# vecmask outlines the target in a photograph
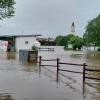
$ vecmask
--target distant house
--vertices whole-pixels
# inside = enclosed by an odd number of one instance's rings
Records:
[[[28,49],[26,50],[32,49],[30,48],[34,45],[38,46],[41,44],[35,39],[39,36],[41,36],[41,34],[38,34],[34,35],[14,35],[6,36],[8,35],[2,36],[0,36],[0,40],[3,40],[8,41],[7,51],[17,51],[17,52],[21,49]]]
[[[37,38],[37,41],[40,42],[41,45],[44,46],[55,46],[56,44],[55,40],[52,38]]]
[[[68,45],[68,49],[71,50],[73,49],[73,45],[69,43]]]

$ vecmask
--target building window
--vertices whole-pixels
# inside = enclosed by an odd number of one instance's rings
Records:
[[[28,44],[28,41],[25,41],[25,44]]]

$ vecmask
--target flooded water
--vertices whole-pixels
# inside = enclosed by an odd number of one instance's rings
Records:
[[[59,71],[59,75],[57,75],[57,69],[56,67],[44,66],[39,67],[39,65],[38,64],[28,63],[24,63],[20,61],[19,62],[18,55],[20,54],[16,53],[10,53],[0,52],[0,100],[100,100],[100,81],[98,81],[86,79],[86,81],[83,85],[83,75],[79,73],[74,73]],[[54,46],[55,50],[54,52],[43,51],[39,51],[39,56],[40,54],[43,58],[44,59],[53,59],[60,58],[61,63],[62,62],[71,63],[76,63],[81,64],[85,63],[88,64],[89,67],[100,69],[100,58],[95,56],[90,56],[84,51],[64,51],[62,48],[64,47],[55,47]],[[82,72],[83,70],[83,68],[79,66],[65,65],[60,65],[60,68],[68,70],[70,70]],[[43,64],[42,65],[50,64],[48,65],[56,65],[57,63],[58,62],[54,61],[49,62],[45,61],[41,63]],[[93,76],[100,77],[100,74],[95,72],[91,73],[88,72],[88,76]]]

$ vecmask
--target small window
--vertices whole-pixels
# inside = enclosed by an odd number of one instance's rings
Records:
[[[28,41],[25,41],[25,44],[28,44]]]

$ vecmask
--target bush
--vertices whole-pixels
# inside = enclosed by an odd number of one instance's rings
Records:
[[[96,50],[99,51],[100,51],[100,47]]]
[[[73,46],[73,50],[76,50],[77,48],[77,44],[74,43]]]
[[[64,50],[68,50],[68,46],[64,46]]]
[[[37,48],[34,44],[32,47],[32,50],[37,50]]]

